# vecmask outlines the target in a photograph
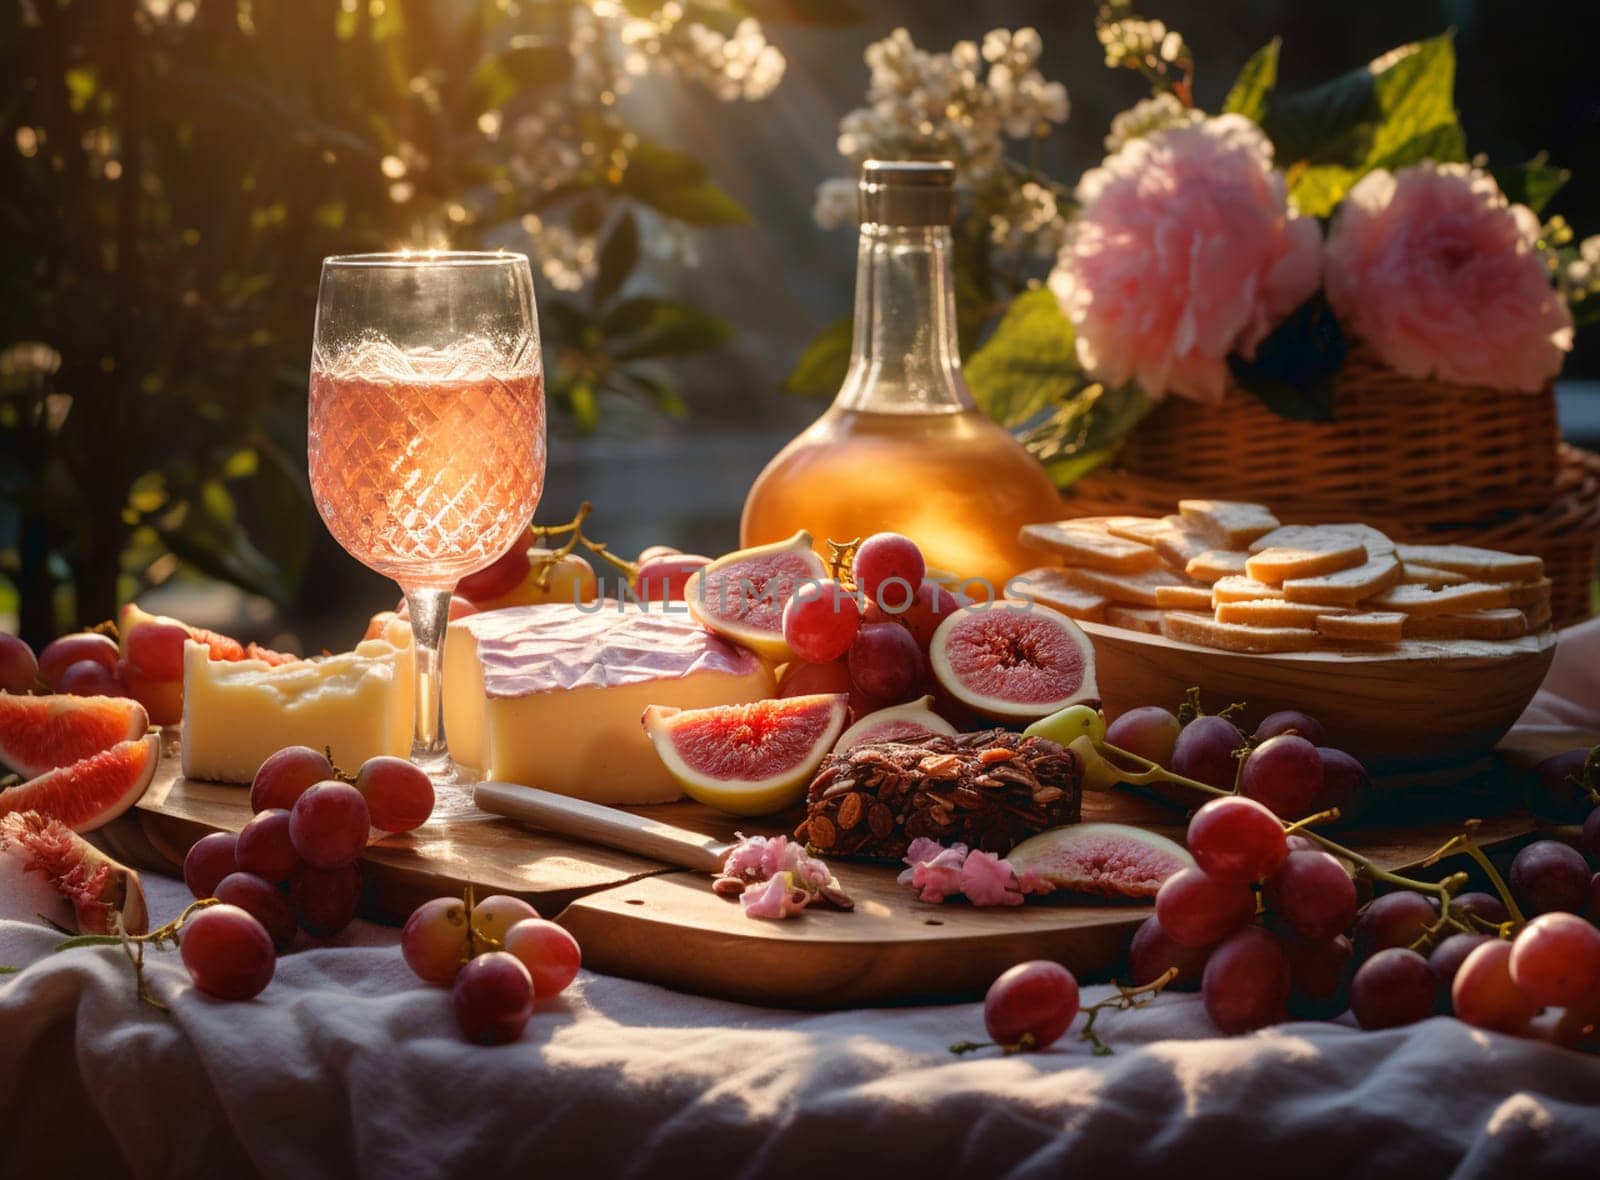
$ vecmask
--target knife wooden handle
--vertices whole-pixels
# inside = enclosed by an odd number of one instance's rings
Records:
[[[710,875],[717,875],[731,846],[714,838],[616,808],[570,797],[539,789],[505,782],[486,782],[475,785],[474,797],[478,808],[565,836],[635,854]]]

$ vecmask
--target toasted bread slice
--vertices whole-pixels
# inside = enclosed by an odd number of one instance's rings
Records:
[[[1377,643],[1399,643],[1403,637],[1403,625],[1408,616],[1398,612],[1355,611],[1320,615],[1316,621],[1316,628],[1321,635],[1333,639]]]
[[[1200,585],[1180,585],[1176,586],[1159,586],[1154,590],[1157,607],[1164,610],[1178,610],[1207,611],[1213,609],[1211,587]]]
[[[1133,607],[1114,604],[1107,608],[1106,619],[1107,624],[1130,630],[1153,634],[1160,634],[1163,611],[1144,607]]]
[[[1315,525],[1285,525],[1251,542],[1247,548],[1253,553],[1276,547],[1293,547],[1310,540],[1314,542],[1335,535],[1359,542],[1371,556],[1395,553],[1397,548],[1394,542],[1379,530],[1362,523],[1340,523]]]
[[[1162,622],[1162,634],[1171,639],[1219,649],[1247,653],[1293,652],[1312,650],[1318,647],[1320,638],[1315,630],[1300,628],[1262,628],[1218,622],[1211,616],[1188,612],[1166,612]]]
[[[1025,525],[1019,531],[1019,541],[1024,547],[1043,553],[1065,565],[1123,572],[1137,572],[1159,566],[1161,558],[1152,546],[1112,535],[1103,524],[1064,521],[1055,523],[1040,523]]]
[[[1158,586],[1183,585],[1181,580],[1167,569],[1160,567],[1136,573],[1119,573],[1092,569],[1070,568],[1058,571],[1066,583],[1081,590],[1102,596],[1112,602],[1151,607],[1156,607],[1155,591]]]
[[[1509,605],[1524,610],[1542,603],[1548,606],[1553,583],[1548,577],[1534,580],[1520,583],[1513,583],[1508,586]]]
[[[1175,572],[1181,573],[1185,571],[1189,561],[1214,547],[1213,542],[1180,516],[1171,515],[1162,519],[1167,527],[1154,535],[1152,543],[1163,561]]]
[[[1410,561],[1403,561],[1401,583],[1418,583],[1437,587],[1451,585],[1458,585],[1473,580],[1467,575]]]
[[[1419,584],[1402,584],[1394,586],[1371,598],[1364,604],[1372,609],[1402,612],[1412,616],[1443,615],[1459,615],[1482,610],[1490,610],[1510,607],[1510,593],[1507,585],[1476,582],[1435,588]]]
[[[1226,549],[1242,548],[1257,538],[1279,527],[1279,521],[1264,505],[1248,502],[1201,499],[1179,500],[1179,514],[1219,546]]]
[[[1279,585],[1287,580],[1319,577],[1363,564],[1369,559],[1363,543],[1348,532],[1308,528],[1283,543],[1257,549],[1253,546],[1246,564],[1247,575],[1255,580]],[[1267,536],[1288,533],[1289,529],[1280,529]]]
[[[1316,628],[1318,619],[1337,612],[1337,608],[1315,603],[1294,602],[1277,599],[1256,600],[1219,603],[1214,610],[1214,618],[1219,622],[1271,628]]]
[[[1549,625],[1552,619],[1552,609],[1550,604],[1547,600],[1522,609],[1527,621],[1528,629],[1533,632],[1542,629]]]
[[[1351,606],[1400,582],[1401,565],[1397,558],[1389,555],[1378,555],[1359,565],[1333,573],[1309,578],[1289,579],[1281,584],[1285,598],[1291,602]]]
[[[1544,576],[1544,563],[1540,557],[1514,554],[1465,545],[1400,545],[1399,554],[1403,561],[1461,573],[1479,581],[1502,582],[1535,580]]]
[[[1528,622],[1522,612],[1514,608],[1497,608],[1458,614],[1410,615],[1405,619],[1404,632],[1407,638],[1452,639],[1481,639],[1490,640],[1516,638],[1528,633]]]
[[[1248,577],[1229,576],[1220,579],[1212,585],[1211,589],[1213,606],[1226,602],[1245,601],[1264,599],[1281,599],[1285,597],[1284,592],[1280,587],[1257,581]]]
[[[1158,517],[1147,517],[1127,515],[1090,518],[1103,525],[1112,535],[1129,540],[1141,542],[1148,545],[1153,545],[1155,536],[1168,528],[1166,522]]]
[[[1105,596],[1076,586],[1064,578],[1064,571],[1051,567],[1041,567],[1017,576],[1008,585],[1012,586],[1016,595],[1079,620],[1100,622],[1105,620],[1108,601]]]
[[[1191,578],[1204,583],[1213,583],[1224,577],[1235,576],[1244,577],[1248,554],[1244,551],[1222,550],[1209,550],[1188,561],[1184,572]]]

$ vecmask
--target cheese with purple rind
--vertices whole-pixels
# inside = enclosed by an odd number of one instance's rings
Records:
[[[521,783],[604,804],[639,804],[679,799],[680,789],[663,766],[638,721],[645,707],[654,704],[691,708],[744,703],[771,696],[776,689],[772,669],[754,653],[706,630],[677,605],[600,602],[589,604],[545,604],[505,608],[467,616],[449,624],[444,660],[446,731],[453,757],[494,780]]]

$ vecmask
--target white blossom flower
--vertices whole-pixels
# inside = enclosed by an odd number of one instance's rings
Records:
[[[842,177],[824,180],[818,187],[813,210],[813,219],[820,228],[831,229],[856,224],[858,215],[857,200],[858,181]]]
[[[547,224],[534,214],[527,214],[521,220],[522,227],[531,239],[530,255],[547,281],[558,290],[566,292],[576,291],[595,278],[598,266],[598,244],[595,235],[576,235],[567,226]]]
[[[1107,155],[1114,155],[1127,143],[1165,128],[1203,122],[1205,117],[1203,112],[1186,106],[1170,92],[1163,92],[1143,100],[1113,117],[1109,133],[1105,140]]]

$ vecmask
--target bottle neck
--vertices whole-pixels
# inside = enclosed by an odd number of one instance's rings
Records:
[[[956,324],[950,229],[942,226],[906,227],[866,223],[860,231],[852,356],[847,376],[834,404],[842,409],[891,413],[957,412],[974,406],[961,374]]]

